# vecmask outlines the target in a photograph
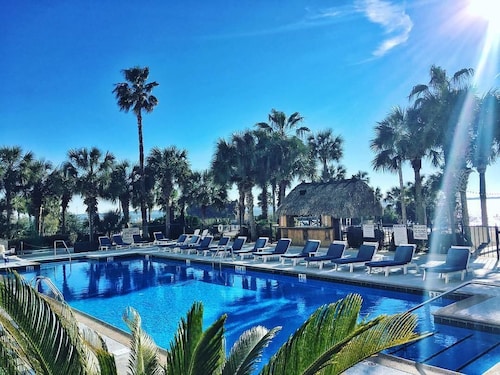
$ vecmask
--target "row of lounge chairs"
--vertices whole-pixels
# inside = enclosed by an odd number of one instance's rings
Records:
[[[234,259],[238,257],[242,260],[249,257],[262,262],[277,260],[284,264],[291,262],[294,267],[303,261],[307,268],[316,264],[320,270],[327,265],[332,265],[335,271],[344,266],[349,266],[349,271],[353,272],[356,266],[365,266],[369,274],[375,269],[382,269],[386,277],[390,274],[391,269],[401,268],[406,275],[409,267],[414,266],[418,272],[419,267],[413,261],[416,248],[415,244],[402,244],[397,247],[393,258],[376,259],[376,253],[378,249],[378,242],[366,242],[361,245],[355,255],[349,256],[344,255],[347,245],[346,241],[333,241],[329,246],[326,252],[319,252],[321,241],[317,240],[308,240],[300,252],[289,252],[292,240],[288,238],[280,238],[273,248],[268,245],[269,237],[259,237],[252,246],[245,246],[247,238],[243,236],[237,237],[230,246],[230,238],[226,236],[221,237],[217,243],[213,243],[213,236],[206,234],[181,235],[177,240],[171,240],[164,237],[161,232],[154,232],[154,243],[148,242],[157,246],[164,251],[179,252],[189,254],[207,255],[225,257],[229,255]],[[463,281],[467,271],[470,254],[470,248],[454,246],[449,249],[444,263],[438,266],[422,267],[424,281],[429,273],[436,273],[448,283],[450,274],[459,273]],[[112,241],[108,238],[99,237],[100,249],[108,249],[112,246],[123,247],[133,245],[124,242],[120,235],[114,235]],[[134,245],[139,245],[142,240],[138,234],[138,238],[134,237]]]

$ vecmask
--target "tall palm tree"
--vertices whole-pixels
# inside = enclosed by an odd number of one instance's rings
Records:
[[[122,214],[122,225],[127,226],[130,220],[130,205],[131,199],[132,177],[132,173],[129,167],[128,161],[121,161],[121,162],[114,164],[111,171],[110,180],[105,193],[107,198],[114,202],[117,200],[119,201]]]
[[[173,203],[173,193],[180,182],[186,175],[190,173],[190,169],[187,157],[187,151],[178,149],[174,146],[165,149],[153,148],[150,153],[147,159],[147,164],[151,171],[154,171],[153,177],[155,181],[155,185],[158,196],[156,203],[158,203],[164,208],[165,214],[165,224],[166,236],[170,235],[171,216]]]
[[[193,207],[200,207],[202,221],[204,225],[208,208],[211,207],[218,209],[223,209],[227,200],[227,190],[223,187],[215,182],[213,174],[209,169],[201,172],[193,172],[188,181],[184,185],[190,185],[189,192],[190,190],[190,197],[189,201]],[[184,196],[184,188],[183,193]]]
[[[84,199],[84,204],[87,205],[87,209],[89,224],[89,240],[93,243],[94,233],[94,219],[97,212],[98,198],[103,196],[104,192],[103,188],[109,183],[110,175],[115,159],[114,155],[108,152],[103,155],[99,149],[94,147],[90,149],[85,148],[77,149],[73,149],[68,152],[68,157],[73,169],[77,172],[76,189]]]
[[[146,187],[144,173],[144,151],[142,125],[142,112],[150,113],[158,103],[158,99],[152,94],[152,90],[159,85],[156,81],[151,82],[147,82],[149,75],[149,67],[142,68],[137,66],[132,68],[121,70],[127,82],[115,84],[113,92],[115,94],[120,110],[127,112],[132,109],[133,113],[136,115],[137,121],[139,145],[139,164],[140,188],[141,194],[140,199],[142,224],[144,236],[148,234],[148,227],[146,209]]]
[[[303,136],[311,130],[308,127],[300,125],[304,119],[298,111],[287,117],[284,112],[272,109],[268,117],[268,122],[259,122],[255,126],[277,136],[273,147],[274,151],[273,166],[276,174],[271,178],[276,181],[278,192],[278,206],[283,200],[286,192],[286,188],[289,187],[292,180],[299,175],[303,175],[307,174],[306,169],[311,174],[310,168],[311,164],[306,167],[306,150],[304,146],[299,144]],[[273,199],[273,211],[276,204]]]
[[[240,225],[244,222],[245,207],[248,213],[248,219],[251,240],[256,240],[256,226],[253,213],[254,199],[252,190],[256,183],[256,177],[259,172],[257,168],[257,157],[256,140],[253,132],[247,130],[242,133],[234,133],[229,141],[222,139],[217,143],[216,149],[211,168],[216,182],[221,184],[236,185],[239,193],[239,201],[238,205]]]
[[[343,138],[339,135],[334,137],[332,129],[325,129],[327,130],[320,131],[315,135],[310,135],[307,139],[313,158],[318,158],[322,166],[322,180],[325,182],[331,179],[331,175],[328,166],[331,161],[339,162],[343,155],[343,151],[342,147],[343,143]]]
[[[61,166],[54,171],[52,178],[52,187],[56,194],[59,198],[60,202],[61,215],[60,220],[60,229],[62,234],[66,234],[66,214],[69,203],[76,191],[76,184],[77,172],[74,167],[70,162],[64,162]]]
[[[24,184],[24,192],[29,201],[29,214],[33,216],[35,229],[38,234],[42,236],[42,227],[44,212],[44,208],[51,196],[54,196],[55,192],[52,190],[51,183],[50,173],[52,166],[50,162],[42,160],[33,160],[27,167],[28,171]]]
[[[411,145],[421,148],[428,148],[429,144],[438,145],[442,150],[446,171],[447,180],[444,185],[447,204],[449,221],[451,228],[455,228],[454,204],[459,182],[459,177],[463,175],[462,171],[467,168],[465,159],[468,151],[462,152],[470,147],[468,143],[470,131],[472,113],[470,108],[472,96],[470,94],[471,88],[469,80],[474,74],[473,69],[465,68],[455,72],[450,78],[443,68],[433,65],[430,69],[430,79],[428,84],[420,84],[413,87],[409,95],[410,100],[414,99],[415,116],[410,123],[419,130],[419,134],[427,134],[423,142],[412,141]],[[459,153],[453,153],[454,147],[463,150]],[[421,206],[416,208],[420,212]]]
[[[12,235],[11,230],[11,220],[13,212],[13,203],[15,196],[21,192],[23,187],[21,183],[25,178],[29,170],[29,166],[32,162],[34,158],[33,154],[29,152],[23,154],[21,147],[16,146],[12,147],[4,147],[0,148],[0,191],[3,190],[6,210],[6,220],[7,226],[5,235],[10,239]]]
[[[375,138],[371,139],[370,146],[375,153],[375,157],[372,161],[372,166],[374,170],[380,170],[397,171],[399,180],[399,189],[400,195],[399,199],[401,207],[401,215],[402,223],[407,224],[407,217],[405,200],[403,195],[404,187],[403,171],[402,166],[405,159],[405,150],[402,149],[404,144],[403,140],[407,133],[405,128],[407,119],[406,112],[402,107],[396,105],[383,121],[378,122],[375,128]]]
[[[295,136],[302,137],[306,133],[310,131],[309,127],[304,126],[300,126],[304,118],[300,114],[299,112],[294,112],[287,118],[284,112],[272,109],[270,114],[268,116],[268,122],[260,122],[255,125],[259,128],[263,129],[269,132],[274,132],[278,134],[281,138],[286,138],[290,136],[292,131],[295,130]]]
[[[476,169],[479,174],[479,192],[481,212],[481,221],[483,226],[488,226],[488,220],[486,190],[486,182],[485,175],[487,167],[495,160],[499,152],[500,139],[498,130],[500,127],[500,93],[496,90],[490,90],[480,98],[479,98],[471,136],[472,136],[472,158],[471,163]]]

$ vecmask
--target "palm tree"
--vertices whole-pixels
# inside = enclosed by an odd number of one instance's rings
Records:
[[[201,216],[204,225],[208,208],[211,207],[218,209],[223,209],[227,200],[227,190],[223,187],[215,182],[214,177],[211,170],[207,170],[200,172],[194,172],[189,178],[184,185],[190,185],[189,190],[190,199],[189,200],[192,206],[200,206]],[[184,196],[184,188],[183,191]]]
[[[278,111],[273,108],[268,116],[268,122],[259,122],[255,126],[277,136],[274,141],[273,152],[273,162],[272,166],[275,170],[275,174],[272,178],[277,186],[278,192],[278,206],[283,201],[287,188],[295,177],[311,174],[311,164],[306,164],[307,158],[306,149],[301,140],[304,135],[310,131],[308,127],[299,125],[303,122],[303,117],[297,112],[295,112],[287,118],[284,112]],[[273,211],[276,204],[273,198]],[[290,133],[295,129],[295,135]]]
[[[396,105],[383,121],[378,122],[375,128],[375,138],[371,140],[370,145],[371,149],[375,152],[375,156],[371,163],[374,170],[382,170],[395,171],[398,173],[400,192],[401,194],[399,198],[401,209],[401,213],[402,223],[407,224],[407,217],[405,200],[403,195],[404,187],[403,171],[402,166],[405,159],[405,150],[402,149],[403,145],[403,140],[407,133],[405,129],[407,119],[406,112],[407,111]]]
[[[140,190],[141,194],[140,199],[142,224],[144,236],[148,234],[148,229],[146,209],[146,189],[144,173],[144,151],[142,125],[142,112],[150,113],[158,103],[158,99],[151,93],[154,88],[159,85],[156,81],[151,82],[147,82],[149,75],[149,68],[132,67],[134,68],[121,70],[127,82],[117,83],[113,91],[117,99],[120,110],[127,112],[132,109],[137,118],[139,146],[139,164]]]
[[[307,139],[313,158],[317,158],[320,160],[322,167],[322,180],[325,182],[331,179],[331,175],[328,167],[328,163],[334,161],[339,162],[343,155],[343,148],[342,150],[343,140],[341,135],[334,137],[332,129],[325,129],[327,130],[320,131],[315,135],[310,135]]]
[[[256,239],[256,226],[253,213],[254,199],[252,190],[256,182],[256,177],[259,172],[257,169],[257,157],[256,140],[253,132],[247,130],[242,133],[233,133],[230,142],[222,139],[217,143],[216,150],[212,163],[211,169],[213,173],[215,182],[224,185],[236,184],[239,195],[238,211],[239,209],[240,226],[244,220],[245,207],[248,211],[248,221],[251,241]]]
[[[29,214],[34,217],[34,226],[38,235],[42,235],[42,227],[44,212],[44,207],[47,203],[50,197],[55,194],[51,186],[51,179],[49,173],[52,167],[51,163],[43,160],[34,160],[27,167],[28,172],[26,175],[24,183],[24,191],[29,201]]]
[[[495,129],[500,129],[500,94],[495,90],[490,90],[479,99],[472,133],[472,158],[471,163],[476,169],[479,174],[479,192],[481,211],[481,220],[483,226],[488,226],[487,202],[486,195],[486,182],[485,175],[487,167],[495,160],[498,155],[500,140],[499,134],[495,134]]]
[[[284,112],[272,109],[270,114],[268,116],[268,122],[260,122],[256,124],[257,127],[265,130],[272,133],[274,132],[278,134],[281,138],[286,138],[290,136],[289,132],[295,130],[295,136],[302,137],[306,133],[310,131],[309,127],[303,126],[299,126],[304,119],[299,112],[295,112],[287,118]]]
[[[52,178],[52,187],[56,195],[60,200],[61,215],[60,222],[61,233],[66,235],[66,212],[73,195],[76,191],[76,182],[77,172],[72,164],[68,162],[66,162],[54,171]]]
[[[187,151],[178,149],[174,146],[165,149],[153,148],[150,153],[147,159],[148,168],[154,172],[153,177],[155,181],[155,185],[158,196],[156,203],[158,203],[164,208],[165,214],[165,225],[166,235],[170,236],[170,228],[173,200],[173,194],[175,189],[190,171],[189,164],[187,158]]]
[[[430,69],[430,79],[428,84],[421,84],[414,86],[410,93],[409,98],[414,100],[414,115],[409,122],[413,128],[414,134],[425,135],[418,140],[413,139],[409,144],[419,149],[414,155],[423,154],[419,151],[428,150],[434,146],[439,146],[442,150],[446,171],[447,180],[445,184],[445,197],[447,201],[449,221],[451,228],[455,227],[454,203],[456,194],[458,190],[459,177],[463,175],[462,171],[467,168],[466,163],[466,157],[470,144],[465,143],[469,138],[472,121],[469,117],[473,114],[470,110],[471,100],[469,80],[474,72],[472,68],[461,69],[449,77],[446,71],[440,67],[433,65]],[[412,160],[412,167],[418,167],[418,157]],[[453,154],[454,147],[463,150],[458,154]],[[421,213],[422,207],[417,205],[417,213]],[[417,185],[417,178],[414,179]]]
[[[88,218],[89,222],[89,240],[93,243],[94,231],[94,219],[97,212],[98,198],[104,196],[104,187],[108,185],[110,179],[110,175],[115,159],[114,155],[108,152],[104,156],[99,149],[94,147],[89,150],[85,148],[77,149],[73,149],[68,152],[68,156],[73,169],[77,172],[76,189],[82,196],[87,207]]]
[[[112,202],[119,201],[121,210],[123,215],[122,220],[122,225],[127,226],[130,220],[130,209],[131,195],[132,177],[132,173],[129,169],[129,164],[126,160],[113,165],[113,167],[111,171],[110,180],[106,190],[106,198],[109,198]]]
[[[30,152],[24,154],[21,148],[17,146],[13,147],[4,147],[0,148],[0,189],[2,189],[4,193],[6,212],[6,233],[7,238],[11,238],[11,220],[13,212],[13,201],[17,194],[21,192],[23,187],[21,183],[27,174],[29,170],[28,166],[33,162],[33,154]]]

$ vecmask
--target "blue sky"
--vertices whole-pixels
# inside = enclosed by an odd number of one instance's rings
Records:
[[[350,175],[360,170],[369,172],[371,185],[381,187],[383,191],[398,184],[396,175],[372,172],[370,144],[376,122],[382,120],[394,105],[408,106],[408,93],[415,84],[427,83],[431,64],[442,66],[451,74],[464,67],[476,68],[477,84],[481,92],[500,86],[498,52],[499,31],[488,33],[488,20],[472,13],[468,7],[470,0],[420,0],[410,1],[352,0],[229,1],[225,0],[144,1],[23,0],[4,2],[0,14],[0,70],[2,77],[0,88],[0,146],[18,145],[57,165],[65,161],[68,149],[94,146],[114,153],[118,159],[138,160],[137,129],[135,116],[119,111],[112,90],[115,83],[124,81],[120,70],[134,66],[149,66],[151,79],[161,84],[153,91],[160,101],[153,113],[144,116],[144,141],[146,154],[153,146],[186,148],[193,170],[208,169],[218,138],[229,138],[233,132],[252,128],[255,123],[265,121],[272,107],[289,114],[298,111],[305,117],[305,124],[313,131],[331,128],[345,139],[343,164]],[[500,192],[500,183],[492,180],[500,171],[498,164],[488,171],[489,192]],[[472,174],[469,191],[477,191],[477,174]],[[497,0],[490,0],[490,14],[500,9]],[[404,172],[406,180],[413,180],[410,169]],[[492,49],[488,49],[490,35],[495,35]]]

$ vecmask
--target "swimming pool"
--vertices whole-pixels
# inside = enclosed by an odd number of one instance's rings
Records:
[[[143,257],[114,260],[109,262],[94,261],[59,264],[43,264],[39,270],[23,274],[29,280],[39,275],[49,277],[64,295],[67,302],[74,307],[123,330],[128,330],[120,317],[127,306],[132,306],[140,313],[144,328],[161,347],[168,348],[177,328],[180,318],[185,316],[194,301],[202,301],[204,306],[204,321],[206,325],[213,323],[222,314],[227,313],[226,332],[228,350],[243,331],[257,325],[262,325],[271,328],[279,325],[283,328],[264,353],[264,363],[306,319],[320,305],[336,301],[349,293],[356,292],[363,296],[363,316],[374,317],[380,314],[389,314],[405,311],[419,304],[427,298],[417,295],[310,279],[302,280],[293,276],[221,268],[200,264],[189,266],[182,262],[160,259],[149,260]],[[481,374],[497,363],[500,356],[499,335],[458,328],[434,323],[430,314],[440,307],[449,304],[451,300],[439,300],[414,312],[419,316],[419,330],[436,332],[433,336],[409,346],[389,350],[388,353],[420,362],[469,374]]]

